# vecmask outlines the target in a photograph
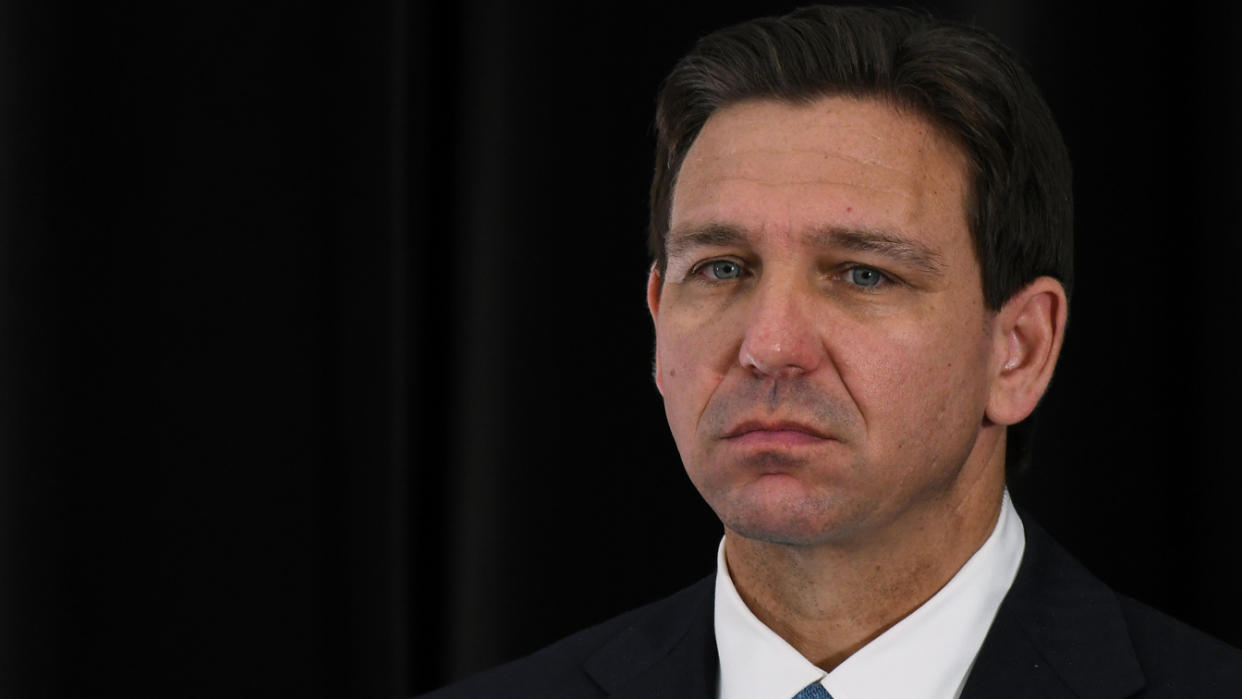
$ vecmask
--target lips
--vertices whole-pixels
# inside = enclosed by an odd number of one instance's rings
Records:
[[[725,439],[743,441],[770,440],[782,442],[811,442],[831,439],[830,436],[808,424],[795,421],[777,421],[747,420],[730,429],[724,436]]]

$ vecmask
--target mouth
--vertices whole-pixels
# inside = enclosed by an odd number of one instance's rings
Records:
[[[787,447],[820,444],[833,438],[808,424],[793,421],[763,421],[753,420],[741,423],[727,432],[723,437],[724,441],[739,445],[765,447]]]

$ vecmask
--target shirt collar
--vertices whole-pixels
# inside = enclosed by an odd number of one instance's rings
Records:
[[[898,696],[911,699],[940,699],[958,696],[994,617],[1018,570],[1025,544],[1024,529],[1006,490],[997,523],[988,539],[951,579],[933,597],[826,674],[755,617],[741,599],[728,573],[723,540],[718,550],[715,603],[715,628],[720,664],[720,699],[790,698],[811,682],[820,681],[835,699],[863,699]]]

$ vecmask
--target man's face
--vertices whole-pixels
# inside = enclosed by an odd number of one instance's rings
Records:
[[[992,315],[984,306],[980,272],[967,222],[965,157],[925,121],[876,101],[832,96],[804,106],[769,100],[744,102],[718,111],[707,121],[680,169],[672,203],[666,274],[653,274],[648,295],[657,331],[657,378],[671,429],[692,482],[728,528],[747,537],[788,544],[848,541],[876,531],[931,502],[942,501],[973,473],[971,465],[994,459],[996,449],[977,445],[984,422],[992,371]]]

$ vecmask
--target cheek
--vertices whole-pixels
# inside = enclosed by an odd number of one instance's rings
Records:
[[[984,388],[984,363],[988,347],[979,334],[952,327],[941,333],[929,333],[925,325],[897,329],[852,345],[852,360],[842,362],[842,379],[856,400],[870,430],[894,431],[902,435],[892,443],[896,447],[927,440],[932,433],[968,428],[981,418],[986,396]]]
[[[675,436],[680,439],[693,433],[708,401],[736,359],[737,347],[722,329],[722,324],[696,324],[685,322],[675,316],[662,318],[657,330],[656,350],[659,364],[659,376],[667,414]]]

